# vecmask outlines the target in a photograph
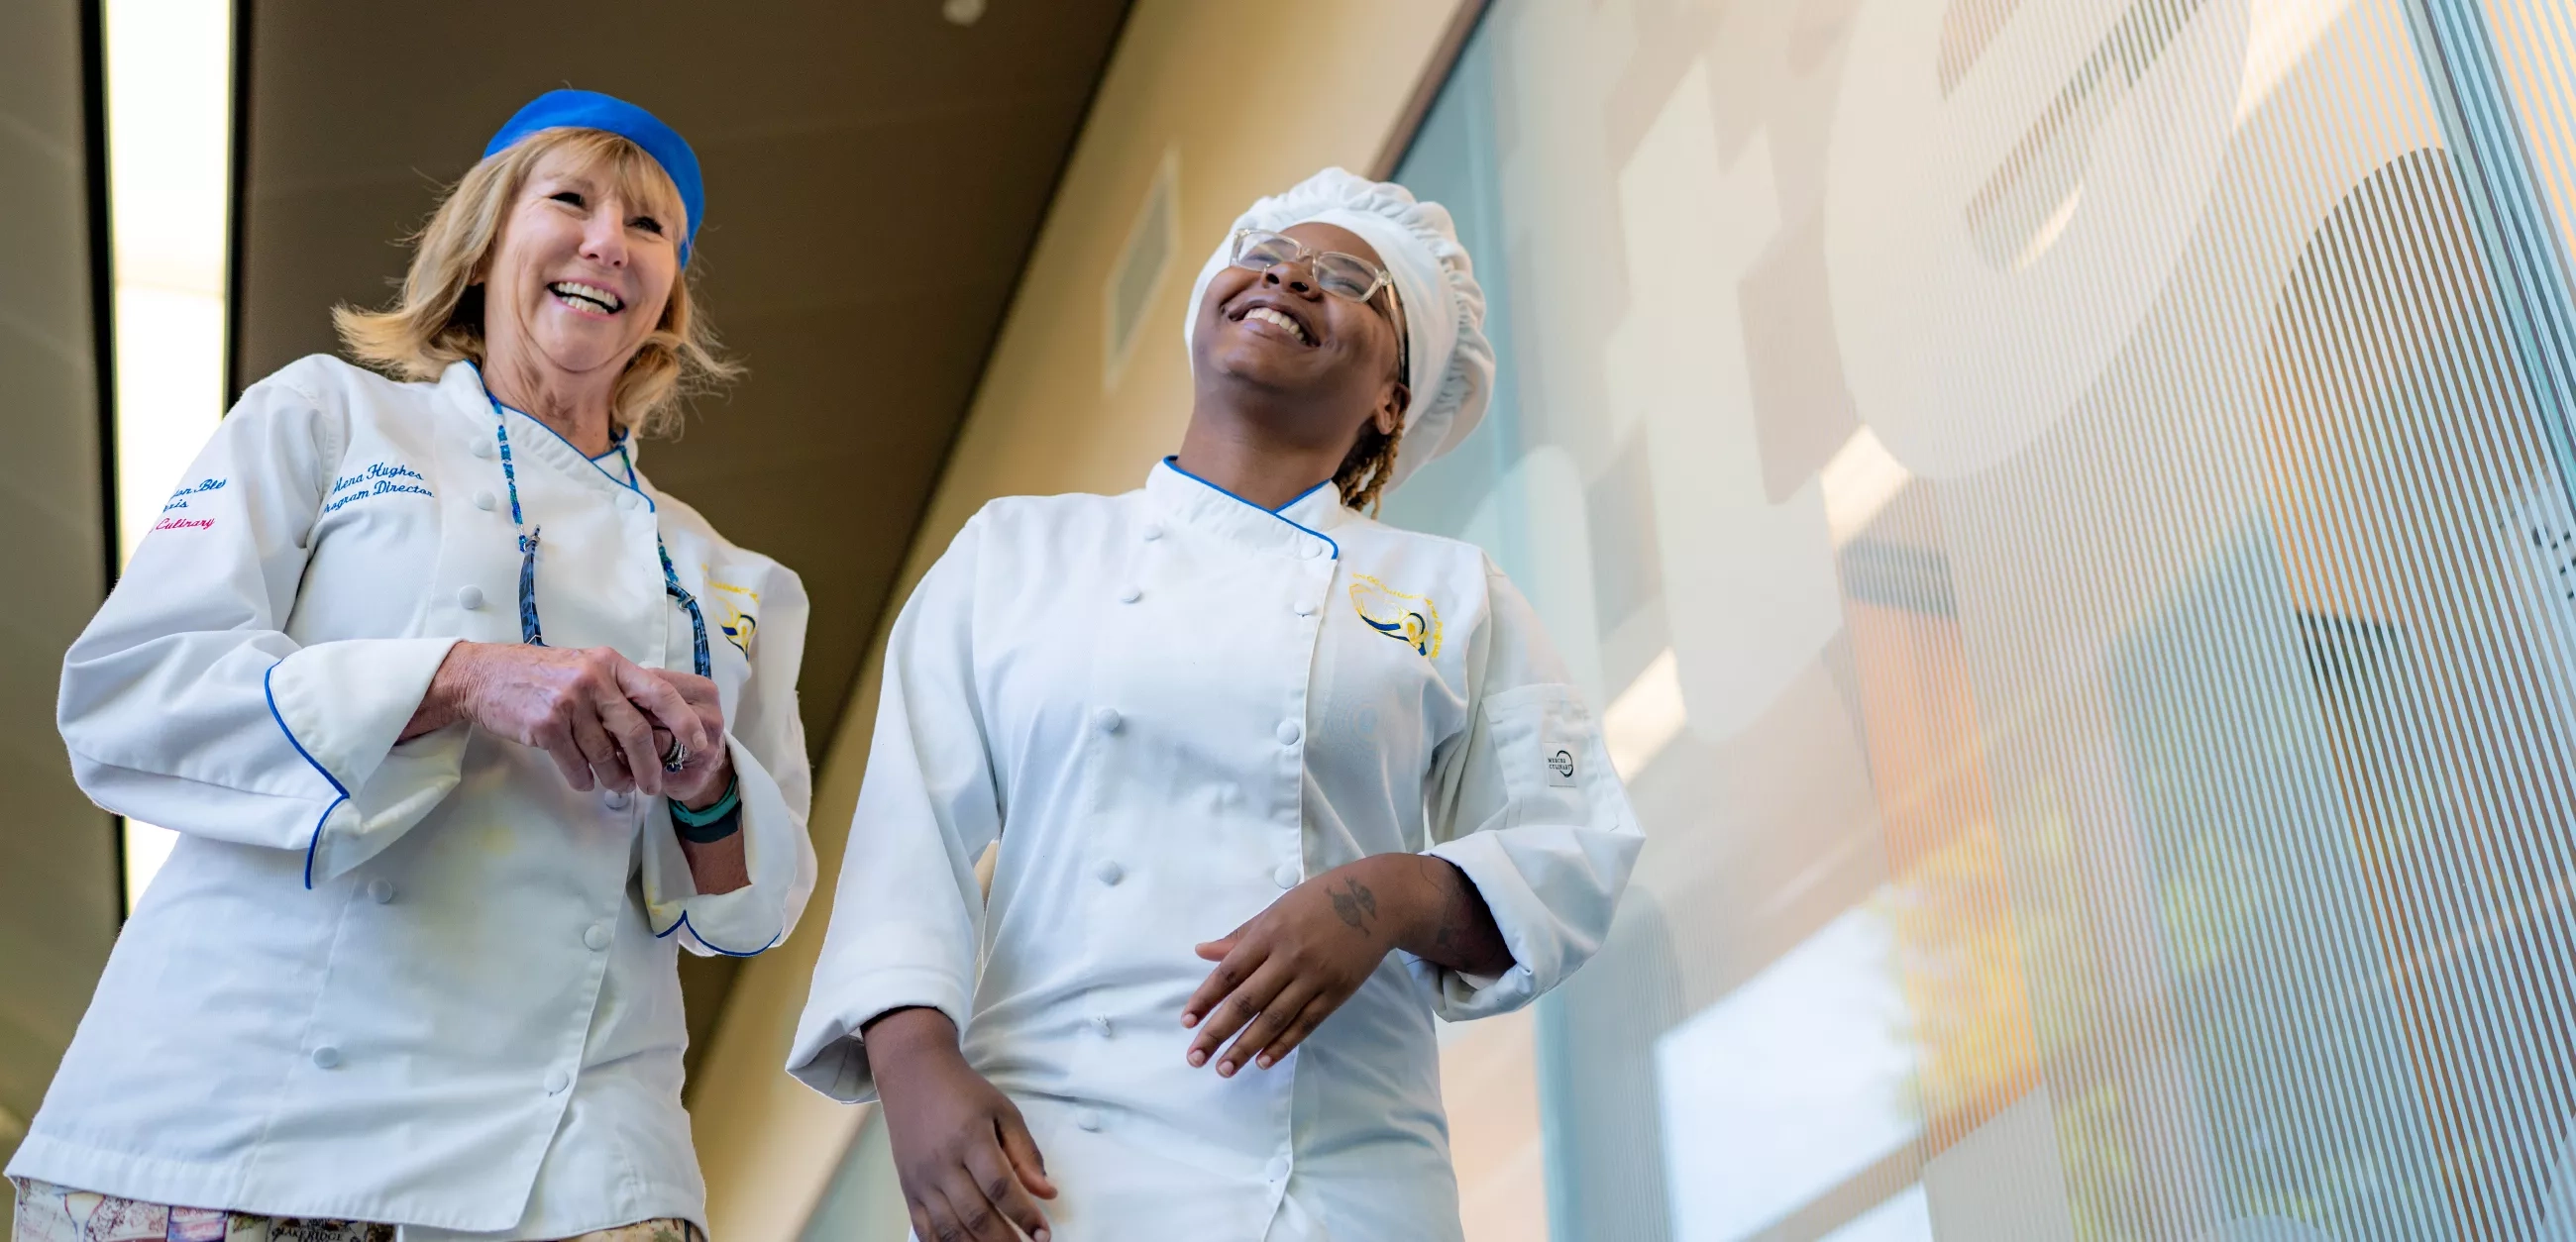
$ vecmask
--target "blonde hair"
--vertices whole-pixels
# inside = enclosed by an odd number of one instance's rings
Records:
[[[432,381],[457,360],[485,361],[483,280],[511,205],[537,162],[560,150],[584,169],[603,169],[619,194],[631,201],[652,203],[667,221],[681,221],[680,195],[667,174],[647,152],[624,137],[600,130],[568,127],[542,130],[478,162],[446,194],[427,222],[411,239],[414,254],[395,305],[379,312],[343,305],[333,308],[333,322],[347,350],[357,360],[403,380]],[[620,426],[648,436],[676,429],[684,398],[738,377],[741,367],[717,354],[713,329],[694,305],[685,269],[674,280],[660,319],[617,380],[611,400],[612,419]]]

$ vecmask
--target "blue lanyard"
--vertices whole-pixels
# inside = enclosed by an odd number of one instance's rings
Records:
[[[518,594],[524,644],[544,646],[535,593],[535,569],[542,528],[527,529],[516,484],[513,456],[507,432],[507,412],[486,389],[486,396],[495,413],[498,454],[508,492],[510,511],[522,557]],[[697,676],[710,678],[712,671],[710,647],[700,604],[680,583],[666,548],[657,532],[657,553],[665,576],[666,594],[688,614],[693,632],[693,666]]]

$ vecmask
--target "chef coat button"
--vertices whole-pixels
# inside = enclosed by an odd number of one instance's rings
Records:
[[[1089,1023],[1094,1033],[1105,1039],[1111,1034],[1113,1029],[1112,1021],[1107,1015],[1095,1015],[1089,1019]]]
[[[595,924],[584,930],[583,941],[587,947],[595,951],[605,950],[611,942],[611,932],[603,925]]]
[[[341,1064],[341,1051],[335,1046],[328,1044],[315,1047],[311,1054],[311,1060],[316,1067],[326,1070],[335,1068]]]
[[[494,442],[490,440],[478,440],[472,443],[471,453],[479,458],[490,458],[494,456],[496,451]]]
[[[1275,869],[1273,877],[1279,888],[1286,889],[1294,888],[1301,881],[1301,871],[1296,865],[1283,864]]]
[[[1290,1173],[1290,1163],[1287,1157],[1281,1156],[1272,1158],[1266,1170],[1267,1179],[1274,1182],[1284,1180]]]
[[[1142,538],[1147,541],[1152,541],[1161,539],[1163,532],[1159,524],[1148,523],[1142,530]]]
[[[488,512],[495,509],[497,502],[496,496],[490,490],[478,490],[473,497],[473,503],[477,509]]]
[[[367,894],[377,904],[390,904],[395,897],[395,888],[390,880],[380,877],[370,880],[366,887]]]
[[[1307,559],[1313,559],[1323,554],[1324,549],[1320,544],[1308,543],[1302,548],[1301,555]]]
[[[1098,710],[1094,717],[1096,725],[1103,733],[1116,733],[1121,727],[1124,718],[1114,709],[1105,707]]]
[[[620,507],[630,512],[642,506],[644,502],[640,496],[631,491],[620,496],[618,500]]]
[[[1076,1126],[1081,1129],[1088,1132],[1095,1132],[1101,1129],[1102,1119],[1097,1110],[1085,1109],[1078,1112],[1075,1119]]]
[[[1141,596],[1140,589],[1130,584],[1122,590],[1119,595],[1120,602],[1133,604],[1138,601]]]
[[[1283,721],[1275,731],[1280,744],[1294,746],[1298,741],[1302,732],[1300,724],[1293,721]]]
[[[1095,868],[1095,875],[1102,884],[1114,886],[1121,881],[1125,873],[1122,865],[1113,860],[1104,860]]]
[[[570,1086],[570,1076],[560,1068],[548,1072],[544,1082],[545,1089],[548,1094],[560,1094]]]
[[[1316,605],[1310,601],[1300,600],[1295,607],[1296,614],[1301,617],[1311,616],[1316,610]]]
[[[459,588],[456,598],[460,607],[466,610],[479,610],[485,602],[484,594],[479,587],[470,584]]]
[[[623,811],[631,805],[631,798],[629,794],[623,791],[610,791],[605,795],[604,802],[609,809]]]

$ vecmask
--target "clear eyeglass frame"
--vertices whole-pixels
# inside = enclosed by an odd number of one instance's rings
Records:
[[[1381,265],[1345,252],[1316,249],[1277,231],[1249,228],[1235,230],[1230,241],[1230,264],[1248,271],[1265,272],[1294,263],[1304,263],[1324,291],[1368,306],[1382,288],[1390,299],[1385,313],[1399,341],[1399,375],[1409,376],[1409,338],[1398,293],[1390,276]]]

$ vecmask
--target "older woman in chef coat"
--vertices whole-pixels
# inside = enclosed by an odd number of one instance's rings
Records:
[[[807,603],[793,572],[726,539],[643,474],[634,436],[668,422],[683,382],[719,372],[684,276],[704,203],[696,159],[680,136],[639,108],[602,95],[560,90],[535,100],[504,127],[421,233],[399,306],[338,316],[351,352],[394,378],[323,355],[300,360],[252,387],[222,423],[63,667],[58,720],[80,785],[107,809],[178,830],[179,843],[122,932],[88,1014],[8,1171],[19,1187],[17,1237],[187,1236],[434,1237],[550,1240],[612,1229],[675,1239],[704,1226],[703,1192],[680,1099],[684,1031],[675,952],[755,954],[786,935],[810,893],[809,776],[794,695]]]
[[[835,1099],[880,1098],[915,1229],[922,1238],[1126,1242],[1138,1239],[1433,1240],[1461,1236],[1438,1083],[1434,1021],[1511,1011],[1559,983],[1600,945],[1641,840],[1592,720],[1523,598],[1475,546],[1383,526],[1365,514],[1383,490],[1462,440],[1481,413],[1493,370],[1480,293],[1444,210],[1394,187],[1331,170],[1252,208],[1200,275],[1189,326],[1195,402],[1182,444],[1130,494],[1001,499],[973,518],[917,588],[891,633],[879,719],[831,925],[789,1070]],[[989,903],[979,894],[974,861],[998,837]]]

